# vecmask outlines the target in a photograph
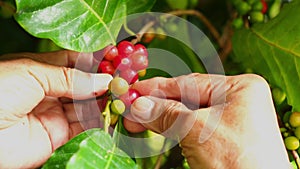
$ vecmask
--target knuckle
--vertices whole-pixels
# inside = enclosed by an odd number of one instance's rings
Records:
[[[184,106],[181,102],[171,101],[168,103],[166,104],[168,104],[165,111],[166,112],[179,113],[180,109],[181,111]]]
[[[263,90],[269,89],[269,85],[267,81],[262,76],[254,74],[245,74],[247,75],[243,75],[243,79],[244,78],[246,83],[248,86],[248,87],[256,89],[265,89]]]
[[[22,58],[14,61],[17,63],[14,65],[22,66],[20,67],[27,68],[31,68],[37,65],[37,62],[31,59],[27,58]]]
[[[62,86],[64,89],[64,91],[68,91],[68,89],[72,89],[72,83],[74,76],[74,70],[70,68],[66,67],[60,67],[62,74],[62,78],[61,80]]]

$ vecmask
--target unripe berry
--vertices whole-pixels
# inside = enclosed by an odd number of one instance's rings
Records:
[[[297,137],[293,136],[290,136],[284,139],[284,141],[285,145],[288,150],[295,150],[299,148],[299,141]]]
[[[145,69],[138,71],[139,78],[140,77],[144,77],[146,75],[147,71],[147,69]]]
[[[235,29],[239,29],[243,27],[244,22],[242,18],[240,17],[235,19],[234,19],[232,23],[232,25]]]
[[[251,23],[256,23],[265,21],[264,20],[264,15],[260,12],[254,11],[249,14],[250,19],[249,17]]]
[[[120,100],[118,99],[115,100],[114,99],[110,106],[112,112],[116,114],[119,114],[120,115],[124,113],[126,108],[125,104]]]
[[[120,77],[116,77],[110,82],[109,86],[109,90],[112,91],[110,92],[117,96],[124,94],[128,91],[129,87],[128,83],[127,82],[127,81]]]
[[[295,136],[299,139],[300,139],[300,127],[297,127],[294,132]]]
[[[290,116],[289,120],[289,124],[293,127],[299,127],[300,125],[300,112],[293,112]]]
[[[268,14],[270,18],[271,19],[277,16],[280,12],[281,4],[281,0],[275,0],[272,5],[271,5],[269,9]]]
[[[236,8],[240,15],[244,15],[248,13],[251,9],[251,7],[247,2],[241,1],[236,5]]]
[[[261,1],[259,1],[255,2],[252,6],[252,10],[254,11],[258,11],[261,12],[263,8],[263,5]]]

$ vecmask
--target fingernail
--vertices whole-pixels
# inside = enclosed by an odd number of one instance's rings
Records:
[[[140,97],[136,100],[135,100],[131,107],[131,112],[133,117],[141,120],[148,120],[150,119],[152,110],[155,105],[155,103],[151,100],[145,97]]]
[[[93,74],[94,84],[94,90],[96,91],[103,90],[107,90],[108,88],[108,86],[110,82],[113,78],[111,75],[107,74]]]

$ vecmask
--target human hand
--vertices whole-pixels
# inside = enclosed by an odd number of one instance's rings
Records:
[[[24,59],[19,59],[0,61],[0,141],[0,168],[34,168],[38,167],[46,161],[54,150],[85,129],[98,125],[99,119],[92,115],[92,108],[97,108],[97,105],[92,105],[88,102],[76,103],[65,103],[60,100],[61,96],[80,100],[102,95],[107,90],[107,86],[112,77],[106,74],[96,74],[86,73],[77,69],[67,68],[68,67],[74,67],[76,63],[80,62],[79,66],[81,70],[88,71],[94,63],[93,56],[89,54],[85,54],[80,57],[78,53],[69,51],[60,51],[57,52],[41,54],[34,54],[26,53],[1,57],[16,58],[21,57]]]
[[[269,87],[266,81],[261,77],[254,75],[224,76],[216,75],[191,74],[174,78],[155,78],[135,83],[132,87],[136,89],[144,96],[137,99],[131,107],[131,118],[124,119],[124,125],[127,130],[131,132],[139,132],[144,130],[145,128],[172,138],[179,140],[182,148],[183,154],[186,158],[191,168],[224,168],[236,169],[241,168],[245,169],[264,168],[290,168],[287,156],[278,126],[276,115],[272,101]]]

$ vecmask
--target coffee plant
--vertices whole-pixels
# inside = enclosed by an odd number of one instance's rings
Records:
[[[195,0],[100,0],[96,1],[84,0],[54,0],[50,1],[32,0],[0,0],[0,55],[15,52],[45,52],[66,49],[81,52],[93,52],[94,58],[100,62],[93,70],[94,73],[109,73],[115,78],[110,82],[109,89],[105,95],[94,99],[103,101],[98,104],[103,124],[101,128],[87,130],[56,150],[45,164],[41,168],[183,168],[189,168],[185,159],[181,154],[180,147],[176,145],[157,155],[146,157],[135,157],[135,146],[124,140],[122,135],[139,138],[144,137],[150,137],[157,134],[147,131],[137,134],[128,133],[123,126],[123,116],[129,111],[131,103],[141,95],[129,86],[137,81],[158,76],[171,77],[170,73],[156,69],[165,64],[172,64],[169,57],[163,56],[155,57],[158,54],[147,49],[159,49],[167,51],[187,65],[191,72],[208,73],[202,59],[198,58],[195,51],[210,52],[196,40],[200,38],[194,37],[196,32],[190,31],[188,24],[184,22],[178,22],[178,17],[194,25],[206,35],[218,53],[218,57],[222,62],[226,75],[233,75],[245,73],[254,73],[263,76],[269,83],[278,117],[279,127],[293,168],[300,168],[299,152],[300,126],[300,22],[300,1],[296,0],[213,0],[209,1]],[[145,151],[151,149],[162,150],[172,141],[160,136],[160,140],[150,141],[139,146]],[[157,12],[161,13],[160,17],[152,16],[146,18],[138,18],[144,12]],[[175,75],[180,75],[185,73],[175,65],[167,65],[175,70]],[[193,46],[196,50],[191,49],[185,43],[198,45]],[[175,40],[176,35],[183,41]]]

